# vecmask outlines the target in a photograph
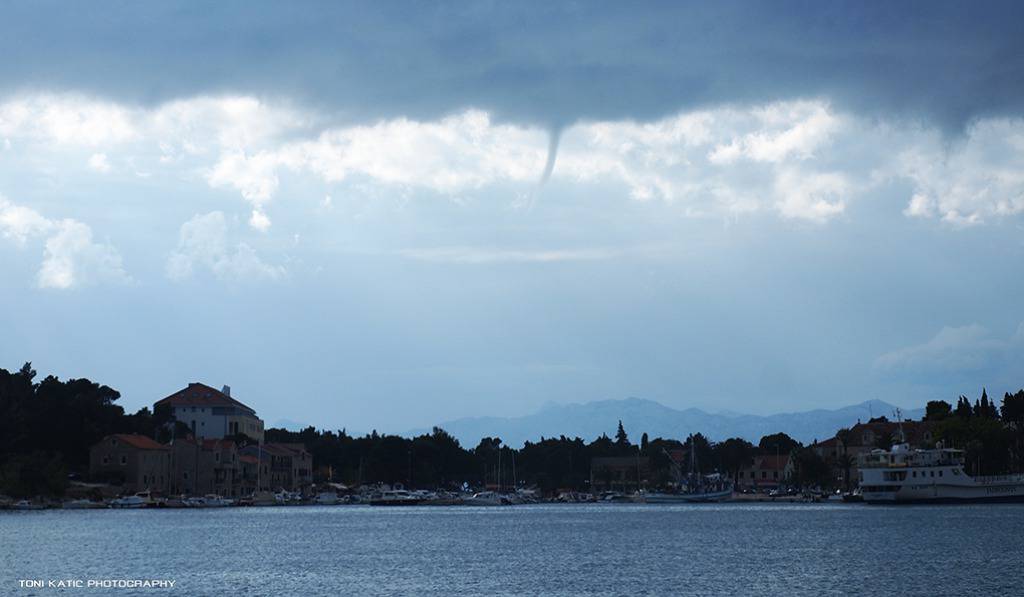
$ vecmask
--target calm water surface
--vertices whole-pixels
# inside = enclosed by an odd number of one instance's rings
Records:
[[[171,590],[116,590],[111,594],[244,595],[319,595],[324,594],[401,595],[680,595],[760,594],[764,595],[1022,595],[1024,506],[883,506],[733,503],[716,505],[545,505],[499,508],[430,508],[314,507],[189,510],[0,512],[0,595],[58,594],[56,589],[19,589],[17,579],[81,578],[152,578],[177,580]],[[100,590],[68,592],[103,594]]]

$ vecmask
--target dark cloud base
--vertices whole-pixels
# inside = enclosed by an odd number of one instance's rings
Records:
[[[103,3],[19,2],[5,4],[0,25],[0,91],[9,93],[27,89],[77,90],[137,103],[152,103],[200,93],[239,92],[292,99],[330,113],[340,121],[403,115],[424,119],[469,106],[486,108],[500,117],[557,127],[581,119],[652,119],[684,108],[721,103],[747,103],[808,96],[827,96],[839,106],[864,113],[928,119],[952,131],[978,115],[1020,114],[1023,108],[1024,2],[776,3],[562,3],[555,6],[540,2],[392,3],[383,6],[336,2],[292,4],[247,2]]]

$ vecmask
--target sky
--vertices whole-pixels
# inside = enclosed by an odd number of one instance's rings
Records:
[[[118,389],[127,410],[144,407],[194,381],[225,386],[272,425],[283,420],[325,428],[400,432],[462,417],[523,415],[549,404],[642,396],[673,407],[761,414],[842,406],[873,398],[916,408],[928,400],[1013,392],[1024,385],[1024,42],[1020,2],[540,3],[61,3],[13,1],[0,8],[0,367],[13,369],[30,360],[41,374],[94,379]]]

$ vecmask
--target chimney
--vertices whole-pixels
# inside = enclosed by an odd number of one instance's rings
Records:
[[[226,385],[224,385],[221,392],[229,397],[231,396],[231,390],[230,386]]]

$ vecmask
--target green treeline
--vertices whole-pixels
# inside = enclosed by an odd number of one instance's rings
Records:
[[[1012,472],[1024,472],[1024,388],[1014,394],[1005,393],[1000,406],[988,398],[986,390],[973,404],[964,396],[960,396],[955,407],[946,401],[930,401],[926,407],[925,420],[935,422],[934,440],[948,447],[964,449],[967,473],[973,475],[994,475]]]
[[[714,443],[698,432],[683,441],[672,438],[648,438],[645,432],[635,444],[620,422],[612,438],[604,434],[589,443],[580,438],[542,438],[513,449],[496,438],[484,438],[474,447],[465,447],[441,428],[414,438],[373,433],[361,437],[310,427],[297,433],[277,428],[266,430],[266,442],[296,442],[304,444],[314,457],[315,481],[331,480],[348,484],[403,483],[412,487],[458,487],[462,485],[536,486],[548,493],[560,490],[586,491],[589,487],[592,459],[600,457],[645,457],[649,461],[648,483],[654,487],[674,481],[673,464],[668,453],[685,453],[684,469],[689,469],[689,449],[694,448],[698,467],[703,472],[719,472],[734,477],[758,455],[792,455],[791,485],[832,487],[836,471],[854,466],[851,456],[826,461],[810,446],[804,446],[781,432],[763,437],[757,445],[737,437]],[[103,437],[113,433],[138,433],[166,443],[171,437],[169,414],[144,408],[131,415],[115,402],[121,397],[113,388],[84,379],[59,380],[51,375],[39,382],[29,362],[14,374],[0,368],[0,494],[15,496],[61,495],[70,478],[87,474],[89,448]],[[955,407],[943,401],[928,402],[925,420],[934,422],[934,438],[947,446],[966,449],[969,473],[993,474],[1024,470],[1024,390],[1004,396],[1000,408],[984,394],[973,405],[963,396]],[[851,445],[850,430],[839,430],[836,437],[846,445]],[[175,432],[181,438],[188,432],[180,425]]]
[[[62,495],[70,475],[84,475],[88,469],[89,448],[105,436],[114,433],[137,433],[165,441],[169,438],[168,426],[169,416],[154,416],[146,407],[134,414],[126,414],[123,408],[113,403],[121,396],[115,389],[84,379],[60,380],[51,375],[36,383],[36,373],[27,362],[19,371],[12,373],[0,367],[0,494],[21,497],[40,495]]]

